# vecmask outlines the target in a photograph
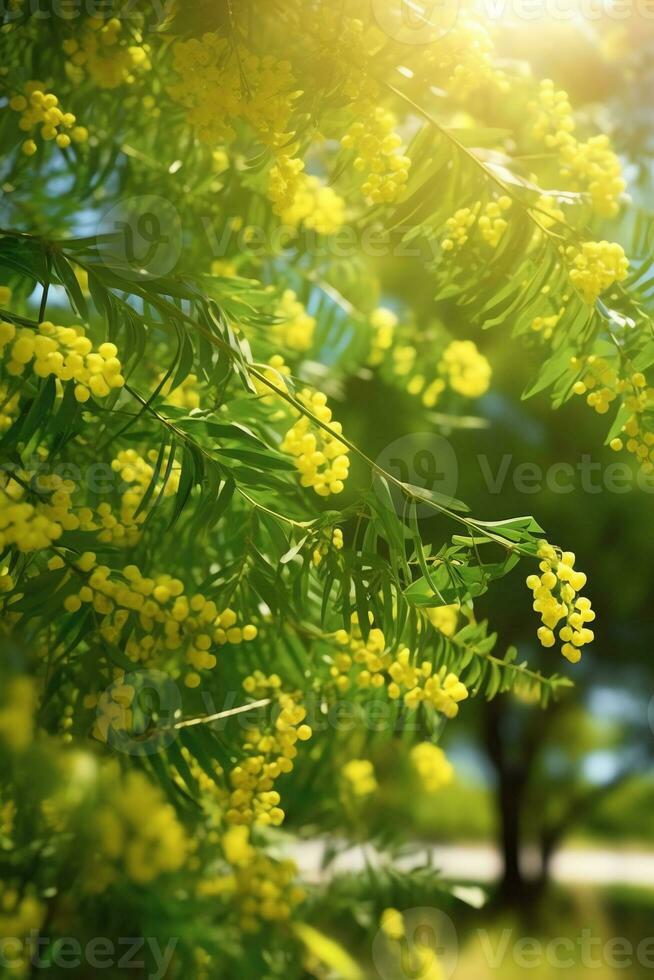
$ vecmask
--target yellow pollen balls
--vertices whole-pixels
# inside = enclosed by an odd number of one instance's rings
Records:
[[[98,87],[105,89],[113,89],[124,83],[134,82],[137,73],[148,71],[151,67],[149,45],[140,43],[129,43],[130,38],[125,39],[121,38],[122,25],[118,18],[91,17],[86,19],[80,40],[71,37],[63,42],[63,49],[70,59],[66,66],[68,74],[74,82],[80,82],[87,73]],[[138,33],[132,40],[140,40]]]
[[[386,353],[392,347],[396,328],[398,323],[398,317],[393,311],[383,307],[379,307],[372,312],[369,318],[371,330],[370,350],[367,361],[369,365],[374,366],[379,365],[383,360]]]
[[[571,361],[572,366],[582,371],[581,377],[573,386],[573,392],[578,395],[585,395],[587,403],[599,414],[606,414],[614,401],[619,398],[629,415],[621,430],[621,437],[612,438],[610,445],[615,452],[625,448],[634,455],[645,473],[654,472],[654,435],[649,426],[649,414],[654,407],[654,387],[648,386],[645,375],[638,371],[625,378],[620,378],[616,369],[607,359],[591,355],[582,359],[574,357]]]
[[[297,192],[302,189],[303,161],[295,157],[297,147],[288,143],[292,137],[291,119],[298,96],[290,63],[268,55],[260,57],[242,45],[233,45],[231,40],[214,33],[205,33],[201,39],[194,38],[176,43],[173,48],[173,68],[178,78],[169,88],[170,96],[185,108],[188,121],[203,142],[229,144],[236,135],[235,126],[240,120],[249,124],[261,141],[274,152],[275,161],[268,175],[268,193],[276,213],[280,214],[292,205]]]
[[[25,553],[47,548],[60,538],[64,531],[77,530],[80,525],[79,518],[73,513],[71,497],[75,490],[75,484],[56,475],[39,474],[37,477],[22,471],[16,474],[20,479],[20,484],[8,474],[0,474],[0,551],[13,546],[19,551]]]
[[[473,341],[451,341],[442,352],[436,366],[435,377],[429,376],[421,370],[414,371],[417,364],[424,365],[425,357],[418,357],[418,350],[413,345],[404,345],[395,347],[392,352],[393,372],[399,377],[410,375],[405,387],[409,394],[419,397],[425,407],[432,408],[436,405],[441,395],[448,388],[464,397],[473,398],[482,396],[488,390],[492,371],[489,363]]]
[[[315,318],[308,314],[304,306],[298,299],[293,290],[287,288],[282,295],[275,312],[284,322],[271,325],[270,330],[273,340],[281,349],[302,352],[309,350],[312,344],[316,322]]]
[[[341,141],[342,148],[355,150],[357,154],[353,164],[355,170],[367,174],[361,188],[364,195],[372,203],[388,203],[396,200],[406,185],[411,164],[410,158],[400,152],[403,140],[394,130],[396,120],[394,114],[368,100],[352,106],[351,111],[357,118]]]
[[[431,85],[437,84],[447,88],[455,98],[464,99],[481,89],[508,92],[509,85],[504,73],[494,65],[494,43],[488,29],[478,17],[474,17],[445,2],[430,15],[430,22],[435,17],[442,16],[443,30],[437,44],[419,45],[414,72]]]
[[[6,386],[0,383],[0,434],[8,430],[13,423],[18,411],[20,396],[18,392],[13,394],[8,390]],[[0,322],[0,332],[3,326]]]
[[[571,366],[582,371],[580,379],[571,387],[575,395],[585,395],[587,403],[600,415],[606,415],[613,402],[619,397],[630,414],[621,430],[621,435],[611,439],[610,446],[616,453],[625,448],[634,455],[646,473],[654,473],[654,435],[649,426],[649,414],[654,406],[654,388],[649,386],[643,371],[637,371],[625,378],[619,377],[615,365],[605,358],[592,354],[584,358],[571,358]]]
[[[198,895],[202,897],[225,897],[229,902],[230,909],[238,914],[240,927],[246,932],[255,932],[266,922],[286,922],[298,904],[305,899],[305,890],[297,884],[297,867],[292,860],[275,860],[251,844],[249,828],[244,826],[231,826],[222,836],[222,849],[231,873],[218,876],[199,882]]]
[[[562,90],[556,90],[552,81],[547,79],[541,82],[537,101],[530,106],[537,113],[533,130],[535,138],[543,141],[548,148],[556,151],[562,177],[568,180],[573,190],[588,191],[594,211],[603,216],[613,216],[618,213],[620,197],[626,186],[621,174],[620,161],[611,147],[609,137],[603,134],[592,137],[586,141],[580,141],[574,136],[575,122],[567,94]]]
[[[478,219],[478,226],[484,240],[493,248],[497,248],[502,237],[508,226],[507,220],[501,216],[509,210],[512,204],[511,200],[508,196],[504,195],[497,200],[487,203]]]
[[[460,612],[459,606],[455,604],[451,604],[437,607],[427,607],[425,611],[430,623],[444,635],[450,637],[454,635],[456,631]]]
[[[422,702],[430,705],[449,718],[455,718],[459,711],[459,703],[468,697],[468,690],[454,673],[448,673],[445,667],[434,675],[432,662],[425,661],[419,666],[411,664],[411,656],[408,648],[403,648],[398,653],[388,672],[392,680],[388,687],[389,697],[394,700],[403,697],[404,704],[409,708],[415,708]]]
[[[86,402],[91,396],[106,397],[113,390],[123,387],[125,382],[117,349],[113,343],[102,343],[96,351],[81,327],[58,326],[48,321],[40,323],[37,330],[22,328],[17,330],[12,323],[0,321],[0,354],[10,345],[6,371],[13,376],[21,376],[29,365],[36,376],[42,378],[52,375],[60,382],[75,381],[75,396],[78,402]]]
[[[415,708],[422,700],[452,719],[458,714],[458,703],[468,697],[467,689],[455,674],[449,673],[443,669],[434,675],[432,662],[424,661],[419,665],[412,663],[410,650],[406,646],[395,653],[388,649],[383,631],[372,626],[365,641],[358,622],[358,615],[353,613],[351,632],[341,629],[332,635],[335,642],[342,649],[333,655],[330,673],[339,691],[346,691],[350,686],[351,668],[356,664],[355,682],[361,689],[386,687],[389,696],[393,701],[402,698],[407,708]]]
[[[109,802],[98,808],[94,825],[97,848],[97,864],[87,882],[87,890],[94,893],[104,890],[114,880],[118,880],[121,869],[135,884],[147,884],[166,874],[176,872],[183,867],[190,849],[189,842],[171,804],[167,802],[160,789],[151,784],[141,772],[132,771],[127,773],[120,784],[112,788]]]
[[[442,249],[447,252],[457,250],[463,247],[468,241],[471,231],[476,223],[483,240],[493,248],[497,247],[508,226],[507,221],[502,215],[510,209],[512,204],[510,197],[503,195],[496,200],[489,201],[482,209],[482,204],[479,200],[471,207],[464,207],[457,210],[445,223],[447,233],[441,244]]]
[[[25,84],[22,94],[17,94],[9,99],[9,108],[20,114],[19,128],[26,133],[32,133],[38,126],[41,138],[45,141],[55,141],[60,148],[65,149],[73,142],[82,143],[88,139],[88,131],[83,127],[75,125],[77,119],[72,113],[63,111],[60,106],[58,98],[52,93],[46,91],[46,84],[37,80],[31,80]],[[22,145],[23,152],[30,157],[38,149],[34,138],[29,138]]]
[[[352,759],[345,764],[342,769],[343,785],[343,791],[347,797],[362,798],[375,792],[377,788],[377,782],[373,765],[369,760],[359,759]]]
[[[120,510],[117,518],[108,502],[101,503],[97,509],[96,527],[100,530],[98,537],[101,542],[122,545],[131,545],[138,541],[141,526],[147,517],[145,510],[136,513],[155,475],[154,465],[158,457],[158,450],[150,450],[145,458],[141,456],[133,449],[120,451],[111,464],[112,470],[120,476],[123,485],[128,484],[121,495]],[[168,473],[168,453],[165,453],[161,463],[159,476],[156,482],[155,492],[165,498],[173,496],[178,492],[181,473],[181,464],[175,460]],[[164,485],[163,475],[167,473],[167,479]]]
[[[450,784],[453,780],[454,774],[453,766],[447,759],[442,749],[430,742],[421,742],[412,747],[409,754],[410,763],[417,774],[424,789],[429,793],[435,792]]]
[[[331,187],[323,183],[317,176],[302,173],[297,176],[295,191],[292,202],[279,213],[283,224],[296,228],[300,226],[323,235],[331,235],[339,231],[345,221],[345,202]]]
[[[194,670],[186,676],[186,686],[195,687],[201,682],[198,670],[215,668],[217,658],[212,648],[252,641],[257,635],[257,628],[252,624],[240,625],[237,613],[230,608],[219,611],[215,602],[199,593],[186,594],[184,583],[167,574],[160,574],[153,577],[145,577],[136,565],[126,565],[119,575],[108,567],[98,564],[95,553],[86,552],[76,562],[77,569],[89,576],[83,586],[68,599],[70,612],[87,603],[104,619],[100,626],[100,634],[109,643],[123,642],[126,655],[134,662],[154,663],[167,652],[184,651],[186,661]]]
[[[249,123],[266,145],[274,147],[286,142],[294,103],[299,94],[294,87],[294,80],[290,64],[270,56],[259,57],[241,45],[236,49],[230,40],[215,33],[205,33],[201,39],[193,38],[175,43],[173,50],[173,68],[177,77],[169,89],[172,98],[187,110],[187,118],[201,140],[210,144],[228,144],[235,136],[234,124],[240,119]]]
[[[191,411],[200,407],[200,394],[198,390],[198,377],[194,374],[189,374],[184,380],[173,388],[173,377],[169,378],[164,384],[160,392],[161,396],[165,398],[167,404],[186,409]],[[161,382],[163,375],[157,379]]]
[[[280,447],[282,451],[294,456],[295,466],[301,475],[300,482],[303,487],[311,487],[320,496],[342,493],[349,469],[348,447],[338,438],[343,430],[339,422],[332,421],[332,413],[328,406],[326,396],[322,393],[304,389],[297,396],[299,401],[318,419],[330,427],[331,433],[319,428],[306,416],[302,415],[286,433]]]
[[[469,231],[473,226],[477,218],[477,214],[479,207],[479,201],[473,208],[467,207],[458,209],[453,215],[446,220],[445,224],[448,231],[446,237],[441,241],[441,246],[444,251],[451,251],[463,247],[468,240]]]
[[[543,647],[553,647],[556,642],[555,629],[563,619],[564,625],[558,630],[558,637],[562,644],[561,653],[573,664],[581,659],[581,647],[594,640],[594,633],[584,625],[594,620],[595,616],[589,599],[576,595],[584,588],[587,579],[585,573],[574,570],[575,556],[572,552],[561,552],[544,541],[538,548],[540,575],[528,575],[527,584],[532,591],[534,599],[533,609],[541,615],[542,625],[536,633]]]
[[[110,731],[131,733],[133,724],[133,714],[131,706],[135,696],[135,689],[131,685],[123,683],[124,671],[117,671],[114,683],[97,697],[93,695],[87,696],[84,700],[84,707],[96,709],[96,719],[92,732],[94,738],[105,743],[108,741]],[[72,596],[68,599],[75,599],[82,604],[77,597]]]
[[[323,559],[330,551],[330,547],[338,551],[342,549],[344,544],[342,531],[339,527],[332,530],[328,528],[324,528],[321,533],[321,539],[313,552],[312,559],[312,563],[316,568],[320,565]]]
[[[243,681],[244,690],[255,699],[270,698],[274,704],[268,723],[249,728],[243,748],[249,754],[229,772],[230,793],[225,817],[228,823],[243,825],[255,823],[278,826],[283,822],[284,812],[280,807],[280,795],[274,789],[274,783],[281,775],[292,771],[297,752],[296,742],[308,740],[312,734],[310,726],[305,723],[306,710],[298,701],[300,696],[282,691],[280,678],[274,674],[267,677],[258,669]]]
[[[565,307],[562,307],[559,312],[546,316],[538,316],[534,318],[531,324],[531,328],[535,333],[539,333],[545,340],[549,340],[552,336],[556,327],[560,321],[565,311]]]
[[[304,166],[304,161],[288,152],[284,153],[278,152],[276,156],[276,161],[269,171],[267,187],[267,194],[273,205],[273,212],[280,216],[292,208],[297,194],[303,186],[302,181]],[[287,148],[295,153],[297,146]]]
[[[390,939],[399,940],[403,938],[405,934],[405,929],[402,915],[396,908],[386,908],[382,913],[380,920],[380,928]]]
[[[439,366],[439,371],[446,379],[452,390],[466,397],[473,398],[479,397],[487,391],[490,383],[491,373],[491,367],[486,358],[481,354],[473,341],[452,341],[444,351]]]
[[[629,263],[621,245],[602,240],[598,242],[585,242],[580,249],[571,245],[564,251],[570,268],[569,273],[573,285],[578,289],[586,303],[592,305],[603,292],[616,283],[624,280],[628,275]]]

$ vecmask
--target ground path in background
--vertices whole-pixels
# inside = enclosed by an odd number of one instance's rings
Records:
[[[561,850],[554,858],[552,864],[552,879],[561,884],[624,885],[654,887],[654,852],[628,851],[568,847]],[[444,878],[455,881],[493,882],[500,876],[501,860],[499,852],[489,845],[442,845],[423,847],[417,845],[410,855],[404,855],[393,861],[396,867],[406,870],[424,865],[429,858],[433,866],[440,870]],[[374,866],[384,863],[386,859],[372,847],[355,846],[340,852],[324,872],[321,868],[328,842],[321,839],[305,841],[295,841],[286,851],[296,861],[304,878],[315,881],[342,872],[363,870],[368,862]],[[526,854],[527,862],[533,856]]]

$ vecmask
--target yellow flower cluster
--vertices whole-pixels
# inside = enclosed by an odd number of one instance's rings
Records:
[[[322,540],[319,541],[313,552],[312,559],[312,563],[316,568],[320,565],[324,557],[329,553],[330,547],[340,551],[343,547],[343,536],[341,528],[335,528],[332,530],[324,528],[321,535]]]
[[[405,929],[402,915],[396,908],[385,908],[380,918],[380,928],[390,939],[399,940],[403,938],[405,934]]]
[[[402,697],[406,706],[413,709],[423,700],[452,719],[458,712],[458,703],[468,697],[468,691],[455,675],[444,670],[434,674],[432,664],[426,660],[419,666],[412,664],[410,650],[405,647],[394,653],[388,649],[383,631],[374,627],[369,630],[368,637],[364,640],[360,627],[357,613],[352,613],[350,632],[340,629],[333,634],[333,639],[341,649],[333,656],[330,673],[340,691],[346,691],[350,685],[349,675],[353,665],[363,668],[356,672],[356,684],[361,688],[379,688],[386,685],[390,699],[397,700]]]
[[[10,394],[6,386],[0,383],[0,433],[7,431],[12,425],[18,410],[20,393]],[[0,324],[0,332],[2,329],[2,324]]]
[[[554,313],[547,316],[538,316],[534,318],[531,324],[531,328],[535,333],[539,333],[545,340],[549,340],[552,336],[556,327],[560,321],[565,311],[565,307],[561,307],[558,313]]]
[[[344,648],[334,655],[330,673],[340,691],[345,692],[350,686],[349,672],[354,664],[363,669],[357,669],[356,682],[360,688],[381,687],[386,683],[385,673],[392,663],[392,654],[386,650],[386,641],[383,631],[378,628],[370,629],[367,640],[364,640],[359,626],[357,613],[352,613],[350,632],[340,628],[334,635],[335,643]]]
[[[15,584],[14,577],[10,574],[7,566],[0,566],[0,594],[13,591]]]
[[[132,83],[135,78],[135,73],[151,69],[149,45],[140,43],[121,43],[122,22],[116,17],[105,19],[99,17],[92,17],[85,20],[80,40],[73,38],[66,39],[63,43],[63,50],[70,58],[67,68],[69,76],[76,82],[82,81],[86,72],[98,87],[105,89],[113,89],[124,83]],[[140,42],[140,35],[131,38]]]
[[[118,877],[119,868],[131,881],[137,884],[147,884],[166,874],[178,871],[185,863],[189,850],[189,842],[171,804],[167,803],[160,789],[152,785],[144,775],[137,771],[130,771],[125,776],[121,784],[114,788],[110,802],[98,808],[94,825],[97,836],[97,873],[91,876],[87,886],[90,891],[101,891]]]
[[[598,242],[585,242],[580,249],[571,245],[565,250],[566,258],[570,266],[570,279],[588,304],[593,305],[600,294],[617,282],[623,281],[628,274],[629,264],[621,245],[603,240]]]
[[[417,774],[423,787],[429,793],[433,793],[450,784],[453,780],[454,770],[452,765],[447,759],[442,749],[431,742],[421,742],[412,747],[409,754],[410,762]]]
[[[406,184],[411,163],[408,157],[400,152],[403,140],[394,130],[396,123],[395,116],[380,104],[380,88],[371,71],[375,52],[375,41],[371,42],[366,26],[360,18],[345,16],[339,11],[322,4],[312,21],[315,61],[324,67],[330,88],[338,89],[342,97],[348,101],[348,116],[356,120],[341,139],[342,149],[355,151],[354,169],[364,175],[362,191],[370,203],[382,203],[395,201]]]
[[[438,376],[430,381],[420,372],[412,376],[407,384],[406,389],[409,394],[421,397],[422,404],[429,408],[434,408],[440,396],[446,388],[446,382],[443,378]],[[403,373],[410,370],[416,359],[417,351],[411,347],[402,347],[393,352],[396,363],[396,373]]]
[[[184,408],[190,411],[200,407],[200,395],[198,389],[198,379],[196,374],[189,374],[183,381],[174,388],[172,387],[173,381],[172,376],[163,386],[160,393],[166,400],[169,405]],[[163,376],[159,376],[159,382],[160,382]]]
[[[293,200],[289,206],[281,210],[280,217],[283,224],[295,227],[303,226],[322,235],[334,234],[339,231],[345,221],[345,202],[331,187],[325,184],[317,176],[301,173],[297,180]]]
[[[488,390],[491,376],[491,368],[486,358],[481,354],[473,341],[452,341],[444,351],[439,366],[439,370],[446,379],[452,390],[468,398],[478,398]]]
[[[21,479],[20,483],[7,474],[0,474],[0,552],[8,547],[15,547],[18,551],[26,553],[47,548],[66,531],[77,530],[80,526],[79,518],[73,513],[71,497],[75,489],[75,484],[56,475],[41,474],[36,477],[21,471],[17,476]],[[26,485],[30,486],[33,502],[30,501]]]
[[[132,661],[152,663],[164,651],[185,651],[187,663],[194,669],[186,678],[187,687],[198,687],[201,677],[194,671],[214,668],[217,661],[210,649],[227,644],[234,645],[253,640],[258,632],[253,624],[239,625],[237,615],[230,607],[219,612],[217,604],[200,593],[186,595],[184,583],[167,574],[159,574],[152,578],[144,576],[136,565],[127,565],[122,570],[120,579],[114,581],[110,567],[98,564],[95,553],[87,552],[74,562],[79,571],[89,575],[88,580],[77,592],[68,596],[64,604],[68,611],[75,612],[84,604],[90,604],[96,612],[106,618],[101,626],[100,632],[109,644],[118,642],[131,614],[136,613],[140,630],[133,629],[125,644],[125,652]]]
[[[298,400],[315,416],[322,422],[327,423],[334,434],[328,433],[321,428],[317,428],[307,416],[302,415],[286,433],[280,447],[282,451],[293,456],[296,467],[301,475],[300,482],[303,487],[312,487],[319,496],[342,493],[349,470],[348,448],[338,437],[342,431],[341,423],[332,420],[332,413],[327,404],[327,397],[320,392],[303,389],[298,395]]]
[[[19,676],[9,680],[4,686],[0,708],[0,739],[6,748],[14,752],[22,752],[32,743],[34,724],[34,714],[36,706],[36,694],[32,679],[26,676]]]
[[[481,234],[484,239],[491,247],[496,248],[508,226],[506,219],[501,216],[513,205],[509,196],[503,195],[496,201],[491,201],[486,204],[478,219],[478,224]]]
[[[412,345],[399,345],[392,349],[392,371],[399,378],[411,375],[406,385],[406,389],[409,394],[420,397],[423,405],[432,409],[448,386],[454,391],[466,397],[479,397],[487,391],[490,382],[491,368],[487,360],[479,351],[473,341],[451,341],[444,350],[437,365],[437,375],[430,379],[420,371],[412,373],[418,359],[421,364],[425,361],[425,356],[418,358],[418,350]]]
[[[370,314],[369,321],[372,331],[368,364],[372,366],[379,365],[383,361],[386,354],[392,347],[396,328],[398,323],[398,317],[393,311],[384,307],[379,307]]]
[[[228,863],[232,868],[232,873],[200,883],[198,891],[200,896],[227,896],[239,915],[241,928],[246,932],[256,932],[263,923],[282,922],[288,920],[296,906],[304,900],[306,891],[297,884],[297,867],[292,860],[277,861],[256,848],[249,840],[249,828],[242,826],[233,826],[228,829],[222,838],[223,852]]]
[[[424,45],[418,56],[414,70],[431,85],[442,83],[459,99],[463,99],[484,88],[498,88],[502,92],[508,91],[508,83],[504,73],[494,65],[494,43],[487,28],[478,17],[469,16],[445,3],[430,15],[430,22],[440,14],[443,19],[443,34],[436,43]]]
[[[563,211],[559,206],[555,198],[550,195],[540,195],[536,201],[536,205],[533,211],[534,216],[542,228],[548,229],[556,224],[565,222],[565,215]]]
[[[394,131],[396,120],[394,114],[380,106],[368,101],[364,101],[351,107],[351,111],[357,118],[340,141],[344,149],[354,149],[357,154],[353,165],[356,171],[367,174],[362,185],[362,192],[371,203],[386,203],[395,201],[407,183],[411,162],[408,156],[399,152],[403,142],[401,137]]]
[[[599,414],[606,414],[614,400],[629,388],[629,382],[619,379],[617,372],[606,359],[592,355],[582,359],[575,357],[571,359],[571,366],[582,370],[582,376],[573,386],[573,392],[577,395],[586,395],[587,404]],[[644,387],[645,383],[644,376],[636,373],[631,380],[636,389]]]
[[[108,741],[110,730],[129,733],[132,729],[133,721],[133,713],[131,708],[135,695],[135,689],[131,685],[123,683],[124,671],[118,670],[113,684],[99,695],[87,695],[84,699],[84,707],[96,709],[96,719],[92,732],[93,737],[104,743]]]
[[[0,285],[0,306],[8,306],[11,301],[12,297],[12,289],[9,287],[4,285]]]
[[[441,246],[444,251],[451,251],[460,249],[467,243],[472,229],[476,223],[482,237],[491,247],[496,248],[508,226],[507,221],[502,215],[508,211],[512,204],[510,197],[503,195],[496,200],[489,201],[482,207],[480,200],[471,207],[464,207],[457,210],[445,223],[447,231],[445,238],[441,241]]]
[[[102,502],[98,507],[98,521],[101,528],[99,538],[101,542],[122,545],[132,545],[140,535],[139,527],[146,520],[146,511],[136,513],[155,475],[155,465],[158,455],[157,450],[149,450],[146,459],[134,450],[129,449],[120,451],[111,464],[112,470],[120,476],[123,485],[128,484],[121,496],[119,520],[115,516],[109,502]],[[171,497],[178,492],[181,473],[181,466],[178,461],[174,461],[164,486],[162,477],[168,470],[168,453],[166,453],[161,465],[155,493],[162,493],[164,498]]]
[[[229,807],[225,815],[229,823],[243,825],[255,823],[279,826],[283,821],[285,812],[279,807],[280,796],[274,789],[275,780],[282,774],[292,771],[297,752],[296,743],[310,739],[312,732],[310,726],[305,723],[306,710],[298,701],[297,696],[281,691],[281,679],[276,675],[266,676],[260,671],[256,671],[242,682],[245,691],[257,699],[272,698],[275,708],[270,724],[266,729],[250,727],[244,747],[249,756],[229,772],[230,790]]]
[[[583,359],[571,358],[572,367],[582,370],[582,376],[573,386],[573,393],[586,396],[587,403],[599,414],[606,414],[614,401],[620,396],[630,414],[621,431],[621,435],[612,439],[610,444],[612,449],[619,451],[625,447],[641,464],[644,471],[650,473],[654,471],[654,435],[647,421],[649,414],[654,407],[654,387],[648,386],[646,376],[641,372],[635,372],[626,378],[620,378],[615,368],[604,358],[591,355]]]
[[[533,129],[536,138],[544,140],[546,146],[557,151],[562,177],[570,180],[573,189],[587,190],[597,214],[610,217],[618,213],[619,206],[618,201],[625,187],[625,182],[621,175],[620,161],[611,147],[609,138],[604,134],[593,137],[586,141],[579,141],[574,135],[575,121],[567,94],[562,90],[556,90],[553,81],[546,79],[541,82],[537,101],[530,106],[537,113]]]
[[[283,323],[273,324],[271,328],[272,338],[281,349],[303,352],[311,348],[316,324],[315,318],[308,314],[304,306],[298,299],[294,291],[286,288],[275,311],[277,317],[283,319]]]
[[[201,140],[210,144],[228,144],[235,136],[234,124],[240,120],[247,122],[267,146],[276,147],[287,142],[290,120],[298,93],[294,88],[294,80],[290,64],[270,56],[260,57],[242,46],[235,48],[229,40],[215,33],[205,33],[201,39],[194,38],[176,43],[173,48],[173,69],[178,77],[169,90],[172,97],[187,110],[187,118]]]
[[[241,121],[246,122],[256,133],[259,139],[275,153],[275,162],[269,174],[268,192],[279,215],[292,205],[296,193],[302,186],[303,161],[294,156],[298,147],[288,145],[292,136],[291,119],[298,95],[289,61],[280,61],[269,55],[260,57],[243,46],[234,46],[231,41],[215,33],[205,33],[201,39],[194,38],[176,43],[173,48],[173,68],[178,78],[169,89],[170,96],[186,109],[188,121],[203,142],[227,144],[236,137],[235,124]]]
[[[343,790],[348,798],[352,797],[359,799],[375,792],[377,788],[377,782],[373,765],[369,760],[359,759],[352,759],[345,764],[342,769],[343,783]]]
[[[271,168],[268,175],[267,192],[269,198],[273,204],[274,213],[281,216],[292,208],[296,197],[303,185],[303,179],[304,161],[293,154],[297,151],[297,146],[288,147],[288,152],[277,152],[276,161]]]
[[[410,650],[405,647],[398,652],[395,660],[391,665],[388,672],[392,680],[388,687],[389,697],[396,700],[402,697],[406,706],[412,709],[422,702],[433,707],[449,718],[453,718],[458,714],[460,702],[468,697],[468,690],[454,673],[448,673],[445,667],[434,675],[432,663],[424,660],[420,666],[412,664]]]
[[[62,111],[57,96],[46,90],[46,84],[37,80],[31,80],[24,85],[23,93],[15,94],[9,101],[9,107],[20,115],[19,128],[26,133],[31,133],[40,126],[40,136],[45,141],[54,140],[60,148],[65,149],[73,142],[84,143],[88,138],[88,130],[84,127],[75,125],[77,119],[73,113]],[[28,138],[22,145],[23,152],[29,156],[35,154],[38,146],[33,138]]]
[[[585,586],[587,579],[585,573],[574,570],[575,556],[573,552],[563,552],[544,542],[539,545],[538,554],[541,559],[539,566],[542,575],[528,575],[527,584],[532,591],[534,599],[533,608],[540,614],[543,625],[536,632],[543,647],[552,647],[556,642],[554,630],[562,619],[564,624],[557,634],[562,643],[561,653],[573,664],[581,659],[581,647],[594,639],[594,633],[584,625],[594,620],[595,616],[589,599],[577,595]]]
[[[22,328],[17,330],[12,323],[0,320],[0,353],[11,343],[7,372],[14,376],[21,376],[29,363],[36,376],[42,378],[52,375],[61,382],[75,381],[75,398],[80,402],[86,402],[92,394],[97,397],[105,397],[113,390],[123,387],[125,382],[116,346],[111,343],[102,343],[96,351],[81,327],[58,326],[48,321],[40,323],[37,330]]]
[[[472,208],[468,207],[460,208],[450,217],[445,222],[446,228],[448,229],[446,237],[441,241],[441,246],[444,251],[450,251],[461,248],[468,241],[469,233],[476,221],[480,205],[478,201]]]
[[[454,604],[434,607],[427,607],[425,610],[430,623],[444,635],[448,637],[453,636],[457,629],[459,614],[459,606]]]
[[[284,378],[290,377],[291,373],[290,367],[286,364],[283,357],[278,354],[274,354],[268,361],[268,365],[262,372],[265,378],[280,391],[289,391]],[[277,397],[266,384],[265,384],[256,377],[252,379],[257,393],[261,396],[261,400],[267,404],[274,403]]]

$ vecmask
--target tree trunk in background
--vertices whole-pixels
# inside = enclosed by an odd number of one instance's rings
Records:
[[[523,838],[521,823],[525,794],[529,772],[529,762],[532,754],[527,745],[516,745],[515,740],[504,733],[503,726],[506,722],[505,712],[510,709],[501,703],[504,699],[498,698],[485,705],[485,741],[487,752],[495,770],[497,782],[496,795],[499,828],[498,839],[503,861],[503,870],[497,893],[497,902],[502,906],[523,909],[531,902],[530,882],[526,880],[521,865]]]

